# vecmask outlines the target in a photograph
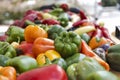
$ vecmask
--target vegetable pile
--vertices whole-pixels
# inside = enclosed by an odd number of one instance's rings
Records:
[[[10,26],[3,36],[1,36],[1,37],[5,36],[3,40],[3,37],[0,42],[0,70],[1,74],[0,76],[0,80],[119,80],[119,79],[116,75],[109,71],[112,70],[120,71],[119,66],[120,68],[120,62],[119,64],[120,56],[120,44],[116,45],[114,43],[111,39],[108,31],[104,26],[102,23],[98,24],[89,20],[89,19],[84,13],[84,12],[76,8],[71,8],[66,4],[62,4],[60,5],[54,5],[44,6],[40,8],[40,12],[39,10],[29,10],[24,14],[23,19],[14,21],[14,23],[10,25]]]

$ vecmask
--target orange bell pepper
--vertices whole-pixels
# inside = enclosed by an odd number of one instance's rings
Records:
[[[35,53],[35,57],[36,56],[41,53],[44,53],[48,50],[54,50],[55,49],[54,45],[54,41],[50,39],[46,38],[42,38],[40,37],[36,39],[33,44],[33,50],[32,48],[34,55]]]
[[[107,63],[103,60],[97,55],[92,51],[92,50],[83,39],[82,42],[81,47],[82,45],[81,49],[81,53],[85,54],[85,55],[93,58],[97,60],[106,70],[110,70],[110,67],[108,63]]]
[[[0,80],[16,80],[16,72],[15,68],[10,66],[4,67],[0,66]]]
[[[94,49],[98,47],[107,43],[108,43],[108,40],[107,39],[103,37],[99,37],[95,36],[96,37],[92,37],[88,44],[91,48],[92,49]]]
[[[42,37],[47,38],[48,36],[47,31],[46,31],[42,28],[38,27],[40,26],[34,25],[30,25],[26,27],[24,31],[24,36],[26,41],[29,42],[34,42],[35,39],[39,37]]]

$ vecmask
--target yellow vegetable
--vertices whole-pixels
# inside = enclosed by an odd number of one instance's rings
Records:
[[[40,66],[44,65],[46,63],[46,59],[49,59],[51,61],[57,58],[61,58],[60,54],[56,51],[54,50],[48,50],[44,53],[40,53],[36,58],[37,61]]]
[[[73,31],[76,33],[80,35],[84,33],[90,32],[95,30],[95,27],[93,26],[83,26],[85,27],[81,27]]]

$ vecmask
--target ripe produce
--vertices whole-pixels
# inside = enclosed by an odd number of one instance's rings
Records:
[[[36,25],[37,26],[31,25],[30,25],[26,27],[24,32],[25,40],[28,42],[32,42],[30,43],[34,42],[35,39],[39,37],[47,38],[47,36],[48,36],[46,31],[42,28],[40,28],[40,27]]]
[[[59,66],[55,64],[50,64],[52,65],[42,67],[40,68],[34,69],[30,71],[28,71],[24,73],[22,73],[22,74],[18,76],[17,80],[36,80],[34,79],[38,80],[42,80],[40,79],[45,80],[68,80],[67,77],[67,76],[64,70]]]

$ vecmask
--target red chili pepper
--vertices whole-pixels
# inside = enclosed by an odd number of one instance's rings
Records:
[[[68,5],[64,3],[60,5],[60,9],[61,7],[64,11],[68,11],[69,9]]]
[[[73,26],[74,27],[78,27],[84,23],[87,23],[89,21],[85,19],[86,20],[80,20],[74,23]]]
[[[104,37],[110,39],[111,41],[110,34],[107,28],[103,27],[100,28]]]
[[[23,73],[17,77],[17,80],[68,80],[68,78],[64,70],[59,66],[55,64],[50,64],[52,65],[45,66],[40,68],[40,67],[36,69],[31,70]]]
[[[92,37],[94,36],[101,37],[103,36],[103,35],[102,31],[98,28],[93,32]]]
[[[60,24],[60,22],[54,19],[44,19],[42,22],[42,24],[46,24],[51,25]]]
[[[95,28],[98,28],[102,31],[102,35],[106,38],[107,38],[111,40],[110,35],[110,34],[107,28],[105,28],[103,24],[97,25],[99,24],[94,24]]]
[[[87,18],[84,12],[80,10],[80,14],[79,12],[81,20],[86,19],[87,19]]]

